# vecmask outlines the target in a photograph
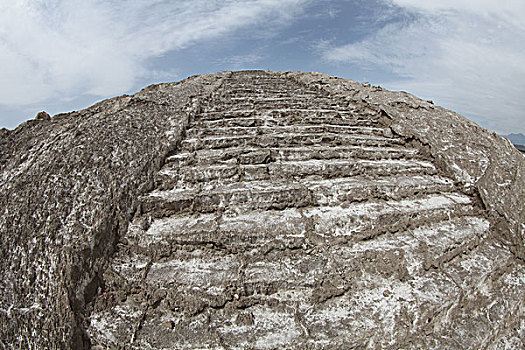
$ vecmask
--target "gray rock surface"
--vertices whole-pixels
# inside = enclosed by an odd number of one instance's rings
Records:
[[[83,111],[30,121],[12,131],[0,130],[0,250],[0,345],[4,348],[190,349],[357,348],[517,349],[524,346],[525,333],[524,158],[510,143],[460,116],[405,93],[388,91],[319,73],[246,71],[193,77],[182,82],[148,87],[135,95],[107,100]]]
[[[81,349],[89,343],[85,333],[88,308],[101,284],[102,272],[114,249],[119,236],[125,232],[135,209],[138,196],[152,187],[154,174],[161,166],[166,157],[177,145],[193,108],[193,96],[206,94],[221,75],[196,77],[185,82],[150,87],[133,96],[126,96],[104,101],[86,110],[57,116],[49,120],[36,119],[23,124],[13,131],[2,130],[0,150],[0,250],[0,342],[2,348],[36,348],[40,349],[65,348]]]

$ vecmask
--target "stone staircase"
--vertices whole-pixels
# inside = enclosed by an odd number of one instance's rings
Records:
[[[230,75],[200,106],[190,122],[183,141],[155,177],[155,189],[141,197],[138,210],[103,278],[105,284],[98,293],[88,331],[92,344],[110,348],[163,349],[225,348],[230,349],[393,347],[454,347],[461,343],[482,344],[475,333],[451,331],[446,319],[460,298],[483,293],[464,286],[465,279],[487,280],[495,270],[505,270],[509,257],[503,249],[485,240],[490,225],[476,199],[457,188],[416,145],[391,133],[378,112],[347,97],[335,97],[274,74],[259,72],[241,72]],[[477,322],[475,327],[488,327],[482,315],[465,316],[466,322]]]

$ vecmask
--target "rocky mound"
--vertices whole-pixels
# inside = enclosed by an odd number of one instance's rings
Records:
[[[4,348],[261,349],[286,348],[468,348],[507,349],[524,347],[525,332],[524,157],[508,142],[456,114],[402,92],[397,93],[317,73],[245,71],[193,77],[182,82],[148,87],[135,95],[107,100],[83,111],[30,121],[11,131],[0,131],[1,186],[0,343]]]

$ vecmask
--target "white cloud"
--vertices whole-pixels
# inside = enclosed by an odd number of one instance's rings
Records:
[[[159,56],[171,50],[177,50],[202,41],[229,35],[244,27],[271,28],[288,23],[307,0],[227,0],[223,1],[189,0],[172,1],[166,0],[137,0],[131,1],[109,0],[11,0],[0,2],[0,88],[0,105],[25,105],[59,97],[65,99],[84,94],[106,96],[121,93],[133,88],[137,78],[150,75],[144,68],[147,59]]]
[[[499,1],[489,0],[436,0],[432,1],[410,0],[391,0],[395,5],[428,14],[437,13],[445,14],[448,13],[452,14],[459,12],[473,14],[488,19],[510,23],[514,26],[523,29],[525,28],[525,23],[522,16],[525,12],[525,2],[522,0],[503,0]]]
[[[325,48],[323,55],[326,60],[336,62],[350,62],[373,69],[378,68],[391,71],[398,78],[380,83],[389,88],[407,90],[425,98],[431,98],[441,104],[469,115],[485,127],[502,132],[517,130],[524,131],[525,119],[525,47],[525,3],[521,0],[504,0],[497,2],[486,0],[438,0],[428,1],[406,0],[394,0],[388,3],[412,14],[406,22],[396,22],[379,29],[376,33],[361,41],[342,46]]]

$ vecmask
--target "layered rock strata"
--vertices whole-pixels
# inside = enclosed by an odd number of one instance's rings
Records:
[[[525,338],[523,229],[524,159],[508,143],[455,114],[403,93],[394,93],[317,73],[277,73],[249,71],[196,77],[182,83],[153,86],[135,95],[110,101],[73,115],[33,122],[1,136],[4,144],[29,140],[34,144],[30,149],[15,152],[11,146],[2,158],[3,254],[13,256],[2,262],[4,287],[0,308],[2,344],[7,347],[82,347],[147,349],[406,348],[520,348]],[[17,223],[12,210],[24,209]],[[21,221],[35,222],[29,229]],[[62,162],[51,157],[63,154]]]

